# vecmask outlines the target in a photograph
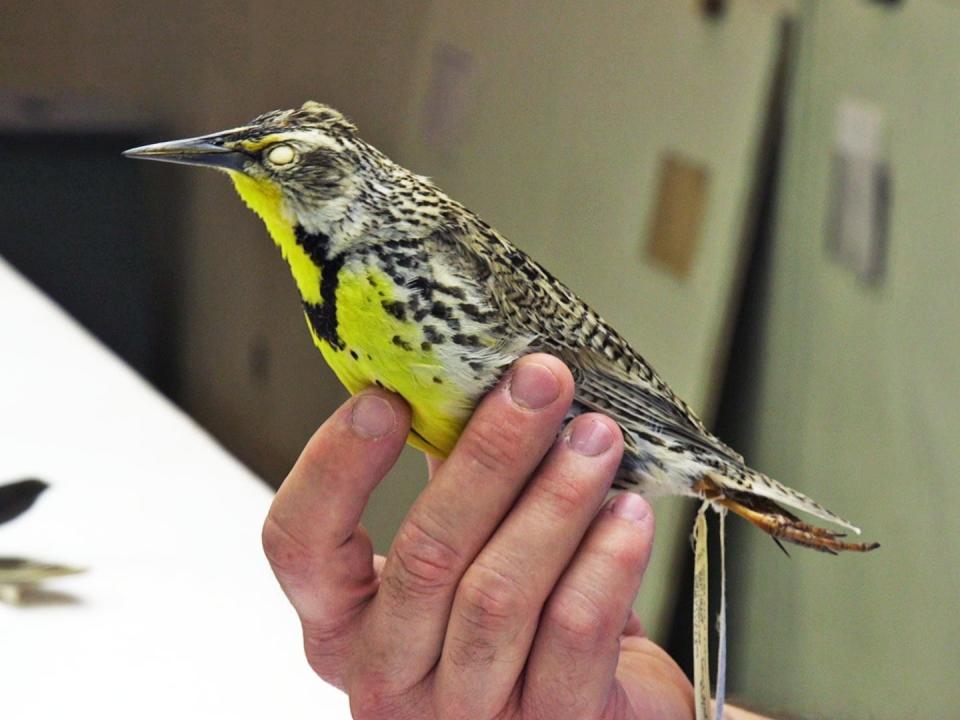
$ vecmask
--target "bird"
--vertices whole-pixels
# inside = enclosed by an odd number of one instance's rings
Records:
[[[80,573],[82,569],[58,564],[18,557],[0,557],[0,602],[17,605],[30,595],[31,589],[46,579]],[[20,516],[32,507],[37,498],[49,487],[47,483],[39,479],[29,478],[0,485],[0,524],[8,522]]]
[[[589,411],[605,413],[622,428],[625,450],[612,487],[651,496],[678,495],[700,498],[718,509],[729,508],[776,539],[830,553],[873,550],[879,544],[847,542],[845,533],[804,522],[793,511],[800,511],[860,534],[856,526],[808,497],[749,467],[742,456],[718,439],[625,338],[558,279],[473,212],[446,195],[432,181],[405,168],[362,139],[355,124],[339,111],[313,100],[299,107],[268,112],[241,126],[207,135],[131,148],[126,157],[211,167],[226,172],[245,204],[260,217],[291,270],[310,335],[334,373],[352,395],[374,385],[403,396],[413,412],[408,444],[442,459],[451,451],[477,404],[519,357],[536,352],[550,353],[567,363],[575,380],[574,400],[565,420]]]
[[[37,479],[29,478],[0,485],[0,524],[13,520],[28,510],[36,500],[48,487],[47,483]]]

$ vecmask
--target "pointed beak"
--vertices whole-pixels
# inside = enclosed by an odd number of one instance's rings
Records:
[[[245,152],[224,146],[224,133],[159,143],[133,148],[122,153],[126,157],[184,164],[206,166],[237,171],[243,171],[245,165],[251,158]]]

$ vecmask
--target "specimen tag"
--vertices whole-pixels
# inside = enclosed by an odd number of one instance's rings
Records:
[[[694,572],[693,623],[695,707],[697,720],[709,720],[711,691],[710,684],[709,641],[710,622],[709,611],[708,555],[708,541],[706,517],[707,502],[702,504],[697,514],[693,535],[695,559]],[[726,610],[725,545],[725,508],[720,513],[721,573],[721,594],[718,627],[719,638],[716,689],[715,720],[722,720],[725,700],[725,682],[727,649]]]
[[[725,524],[727,509],[722,507],[719,511],[720,560],[721,564],[721,589],[720,606],[718,618],[718,652],[715,701],[715,720],[722,720],[725,701],[725,683],[727,656],[726,594]]]
[[[695,697],[696,720],[708,720],[710,713],[709,640],[708,578],[707,531],[705,513],[708,503],[703,503],[697,514],[693,534],[695,558],[693,592],[694,689]]]

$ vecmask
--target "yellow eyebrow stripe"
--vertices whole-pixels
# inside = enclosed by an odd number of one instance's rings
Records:
[[[272,144],[284,141],[284,136],[277,134],[272,134],[255,139],[247,140],[243,140],[238,143],[242,149],[251,152],[257,152]]]

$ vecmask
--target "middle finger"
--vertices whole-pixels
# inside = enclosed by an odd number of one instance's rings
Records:
[[[622,438],[618,427],[610,418],[588,413],[572,421],[499,529],[464,576],[457,592],[437,673],[436,698],[454,717],[493,717],[507,705],[526,663],[543,604],[574,553],[609,488],[622,455]]]

